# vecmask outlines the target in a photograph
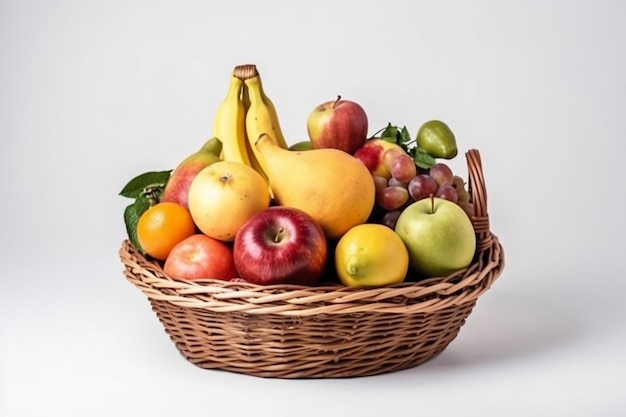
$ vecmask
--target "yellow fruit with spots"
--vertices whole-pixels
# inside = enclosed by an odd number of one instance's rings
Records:
[[[367,288],[386,286],[403,282],[407,274],[409,266],[409,258],[408,251],[400,237],[389,227],[379,224],[362,224],[354,227],[344,234],[337,244],[335,251],[335,268],[340,281],[345,285],[350,287]]]
[[[315,149],[304,151],[290,151],[275,144],[269,136],[262,134],[255,144],[267,168],[266,172],[273,195],[279,205],[297,208],[306,212],[318,222],[328,239],[338,239],[352,227],[366,222],[373,208],[375,200],[375,187],[372,175],[362,162],[346,152],[334,148]]]
[[[234,161],[219,161],[201,170],[192,181],[188,196],[189,210],[195,223],[202,233],[215,239],[228,242],[233,241],[237,232],[246,220],[254,214],[270,206],[270,196],[267,184],[261,175],[251,167],[242,163]]]

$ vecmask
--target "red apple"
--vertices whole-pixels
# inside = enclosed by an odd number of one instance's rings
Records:
[[[354,152],[354,157],[362,161],[374,176],[380,176],[388,180],[392,177],[390,172],[384,163],[384,155],[387,150],[392,150],[400,154],[406,154],[403,148],[396,144],[379,138],[374,138],[367,141]]]
[[[272,206],[255,214],[247,220],[236,234],[234,242],[234,256],[235,266],[241,278],[249,282],[262,285],[275,284],[289,284],[310,285],[318,281],[324,270],[327,257],[327,244],[325,236],[320,226],[310,215],[298,209],[282,206]]]
[[[231,245],[203,234],[195,234],[185,239],[176,245],[172,250],[165,261],[164,268],[165,274],[174,279],[193,280],[212,278],[212,279],[229,280],[238,276],[234,263],[233,250]]]
[[[202,169],[220,160],[219,156],[222,149],[222,142],[217,138],[213,137],[203,144],[201,149],[182,160],[172,172],[162,194],[161,202],[174,202],[188,208],[188,195],[190,186],[193,180]]]
[[[315,107],[307,118],[307,129],[309,137],[315,149],[326,148],[335,148],[346,152],[352,154],[365,143],[367,137],[368,125],[368,120],[367,115],[362,106],[355,102],[347,100],[343,100],[339,95],[336,100],[328,101]]]

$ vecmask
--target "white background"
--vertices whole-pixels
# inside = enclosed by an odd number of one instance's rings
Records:
[[[326,1],[84,1],[3,0],[0,4],[0,249],[1,263],[0,416],[335,416],[421,415],[428,416],[625,416],[626,352],[624,182],[626,87],[626,7],[621,1]],[[456,340],[438,358],[413,369],[375,377],[340,380],[272,380],[199,369],[184,361],[166,336],[142,294],[124,279],[117,252],[125,233],[121,214],[129,201],[117,195],[128,179],[147,170],[171,169],[210,135],[213,114],[226,93],[230,70],[242,63],[256,63],[277,109],[290,144],[306,138],[306,117],[314,106],[339,94],[362,104],[370,118],[370,134],[392,121],[415,132],[422,122],[436,117],[447,122],[455,132],[461,151],[478,147],[484,160],[492,228],[505,246],[507,267],[492,289],[483,296]],[[463,159],[453,161],[455,170],[465,176]]]

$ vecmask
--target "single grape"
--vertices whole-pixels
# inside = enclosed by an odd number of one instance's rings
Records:
[[[379,176],[374,175],[373,178],[375,186],[376,193],[377,193],[388,185],[387,183],[388,181],[386,178]]]
[[[461,202],[469,203],[470,201],[470,195],[468,191],[464,189],[462,189],[459,193],[457,190],[458,197],[458,201]]]
[[[433,165],[430,169],[429,174],[436,180],[439,185],[443,185],[447,184],[451,185],[453,182],[454,175],[450,167],[444,163],[438,162]]]
[[[399,149],[395,148],[390,148],[383,152],[382,161],[383,165],[389,173],[391,173],[394,162],[398,156],[407,154],[405,152]]]
[[[440,185],[436,193],[435,192],[435,196],[444,199],[449,200],[456,203],[458,200],[458,195],[454,187],[450,184],[442,184],[444,185]]]
[[[399,217],[402,212],[403,211],[398,209],[396,210],[390,211],[386,213],[385,214],[381,220],[381,224],[382,224],[391,228],[395,230],[395,226]]]
[[[405,183],[397,180],[396,178],[392,177],[388,180],[388,186],[395,186],[399,187],[406,188],[408,187],[408,183]]]
[[[409,194],[407,189],[402,187],[396,186],[388,186],[377,193],[376,198],[377,204],[383,209],[388,211],[392,211],[400,208],[407,202],[409,198]]]
[[[456,174],[453,178],[453,184],[452,184],[457,192],[459,202],[463,201],[464,202],[469,202],[470,198],[469,192],[467,190],[465,186],[465,182],[463,178],[457,175]]]
[[[425,174],[419,174],[411,180],[408,185],[408,190],[411,197],[414,201],[420,200],[436,193],[439,186],[434,178],[429,175]]]
[[[392,166],[390,170],[392,177],[403,183],[407,183],[417,175],[417,168],[415,163],[413,159],[407,154],[402,154],[397,156],[393,162]]]
[[[465,182],[463,178],[457,175],[453,175],[453,180],[452,184],[458,192],[458,190],[465,187]]]

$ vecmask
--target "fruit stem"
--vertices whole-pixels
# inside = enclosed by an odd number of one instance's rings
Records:
[[[277,230],[277,232],[274,238],[274,243],[279,243],[281,240],[283,232],[284,234],[284,229],[285,228],[281,227]]]
[[[431,204],[431,214],[434,213],[434,194],[430,194]]]
[[[333,110],[335,109],[341,99],[341,95],[338,95],[336,100],[334,104],[333,105]]]
[[[374,139],[376,136],[384,131],[385,131],[386,127],[384,128],[383,128],[373,133],[371,137],[368,139]]]
[[[154,183],[156,184],[151,184],[143,188],[141,195],[147,199],[151,208],[153,206],[160,201],[161,195],[164,187],[162,184],[158,184]]]
[[[255,65],[253,64],[245,64],[243,65],[239,65],[234,68],[233,72],[233,76],[238,78],[242,80],[247,80],[245,79],[253,78],[259,74]]]

